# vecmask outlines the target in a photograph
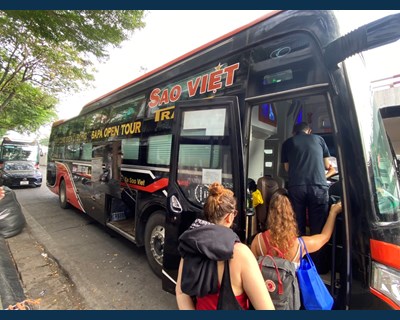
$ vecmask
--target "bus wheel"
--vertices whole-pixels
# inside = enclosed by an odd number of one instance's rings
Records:
[[[59,203],[61,208],[66,209],[69,207],[69,203],[67,201],[66,187],[65,182],[63,179],[60,183],[59,190]]]
[[[165,214],[161,211],[157,211],[150,217],[146,225],[145,232],[145,249],[147,257],[148,262],[154,273],[159,277],[161,277],[162,272],[163,256],[165,236]]]

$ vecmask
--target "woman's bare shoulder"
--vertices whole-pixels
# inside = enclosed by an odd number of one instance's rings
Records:
[[[246,244],[240,243],[236,243],[234,246],[234,254],[236,254],[242,256],[247,256],[249,255],[254,256],[250,249]]]

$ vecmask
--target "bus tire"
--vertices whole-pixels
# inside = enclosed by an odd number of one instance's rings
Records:
[[[65,209],[69,208],[69,204],[67,201],[67,197],[65,181],[63,180],[61,180],[59,187],[59,203],[61,208]]]
[[[161,278],[162,270],[163,256],[165,236],[165,214],[161,211],[157,211],[151,215],[147,222],[145,229],[145,249],[147,257],[148,262],[151,268],[156,275]]]

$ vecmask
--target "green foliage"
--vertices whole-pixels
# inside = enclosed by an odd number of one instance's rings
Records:
[[[18,88],[14,96],[3,110],[0,119],[0,128],[4,130],[13,130],[22,133],[34,132],[40,128],[45,123],[55,120],[57,116],[54,107],[57,103],[57,99],[50,95],[43,92],[38,88],[34,87],[28,83],[23,83]],[[1,92],[0,94],[0,100],[1,98]]]
[[[46,138],[43,138],[39,140],[39,144],[42,146],[47,146],[48,148],[49,144],[49,137],[44,137]]]
[[[75,51],[80,52],[90,53],[99,58],[107,57],[106,47],[109,45],[118,47],[123,41],[127,40],[134,30],[144,27],[142,20],[145,11],[140,10],[38,10],[26,11],[22,10],[11,10],[2,12],[4,13],[3,19],[7,19],[15,25],[12,29],[19,29],[22,27],[34,37],[56,45],[69,44]]]
[[[142,28],[145,24],[141,21],[145,12],[138,10],[125,11],[121,10],[110,11],[98,10],[94,11],[64,10],[35,10],[29,11],[23,10],[11,11],[0,11],[0,111],[1,115],[0,130],[32,131],[55,118],[55,108],[58,95],[81,89],[89,85],[94,78],[93,59],[103,61],[108,58],[107,50],[111,47],[118,47],[123,41],[128,39],[134,30]]]

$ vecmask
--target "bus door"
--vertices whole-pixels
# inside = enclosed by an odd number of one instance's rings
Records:
[[[313,134],[323,137],[330,151],[332,161],[336,161],[338,147],[335,141],[335,131],[332,125],[332,106],[330,97],[328,93],[329,84],[325,83],[255,97],[247,98],[250,123],[249,134],[249,148],[247,164],[247,179],[255,182],[263,200],[262,204],[255,206],[256,217],[253,232],[253,236],[257,232],[267,230],[268,203],[274,191],[280,187],[287,187],[288,177],[281,163],[281,148],[284,141],[292,136],[293,125],[300,122],[307,122],[311,127]],[[343,249],[342,219],[339,215],[337,222],[337,228],[335,236],[325,249],[325,263],[322,267],[325,271],[322,277],[325,283],[331,290],[332,295],[337,298],[340,294],[340,281],[346,283],[348,276],[345,271],[348,262],[345,258]],[[337,190],[340,186],[339,175],[327,182],[330,186],[330,193],[336,201],[342,194],[337,194]]]
[[[178,250],[178,237],[193,223],[195,219],[203,217],[202,208],[208,195],[208,186],[214,182],[218,182],[233,191],[238,201],[238,211],[242,213],[238,215],[236,225],[241,226],[246,218],[242,204],[245,196],[245,189],[243,177],[243,164],[241,132],[239,116],[239,105],[236,97],[222,97],[204,100],[195,100],[178,103],[175,110],[174,120],[169,184],[168,188],[166,225],[163,265],[163,289],[170,292],[174,292],[180,258]],[[244,231],[240,228],[235,230],[242,239],[244,239]]]
[[[86,213],[101,223],[105,224],[108,218],[109,208],[111,207],[113,198],[120,199],[120,166],[114,161],[118,161],[119,157],[115,155],[121,150],[121,141],[113,141],[115,142],[99,143],[94,143],[92,147],[91,176],[90,178],[83,178],[77,185],[78,192]]]
[[[355,54],[398,40],[400,36],[400,14],[389,16],[366,25],[330,43],[324,47],[321,61],[314,65],[319,74],[329,75],[330,79],[319,78],[310,83],[305,82],[314,78],[298,77],[298,87],[290,88],[291,73],[288,76],[288,67],[284,64],[285,56],[290,60],[290,54],[280,56],[280,63],[271,64],[271,71],[267,69],[260,70],[254,67],[254,72],[262,73],[264,81],[272,77],[268,73],[273,72],[272,86],[276,90],[260,92],[256,84],[251,88],[255,95],[245,100],[252,107],[246,117],[251,120],[246,128],[246,139],[249,143],[248,158],[246,159],[247,177],[256,181],[260,178],[258,173],[263,172],[262,179],[270,181],[272,179],[277,180],[278,187],[286,187],[287,178],[280,165],[280,147],[276,148],[276,139],[282,144],[291,134],[293,125],[301,120],[311,124],[313,133],[324,138],[333,157],[332,165],[337,167],[339,174],[332,178],[330,189],[331,201],[336,201],[340,196],[344,206],[344,211],[336,220],[336,229],[330,243],[331,254],[329,258],[330,269],[327,277],[322,277],[335,299],[334,309],[348,309],[359,293],[355,287],[353,272],[360,272],[354,258],[358,249],[353,243],[355,226],[351,229],[350,220],[355,214],[350,205],[349,190],[354,186],[349,184],[351,172],[347,172],[348,164],[352,159],[344,159],[343,140],[349,138],[340,135],[345,118],[339,114],[335,107],[340,106],[342,99],[346,100],[351,84],[345,89],[340,75],[338,64]],[[376,283],[372,287],[387,285],[389,277],[382,280],[385,276],[387,260],[380,259],[384,262],[382,268],[376,267]],[[398,244],[386,243],[363,238],[365,244],[369,241],[379,249],[385,245],[391,246],[393,253],[398,252]],[[371,292],[378,296],[389,296],[388,293],[371,288]],[[318,57],[319,50],[315,49],[312,53],[313,57]],[[264,146],[261,153],[253,150],[259,150],[255,145]],[[307,75],[306,70],[296,76]],[[375,254],[370,254],[373,261]],[[363,232],[357,229],[358,235]],[[373,262],[369,270],[375,266]],[[276,89],[282,86],[282,91]],[[281,78],[276,81],[275,76]],[[261,66],[267,67],[267,63]],[[376,229],[371,232],[377,233]],[[275,157],[270,155],[275,153]]]

